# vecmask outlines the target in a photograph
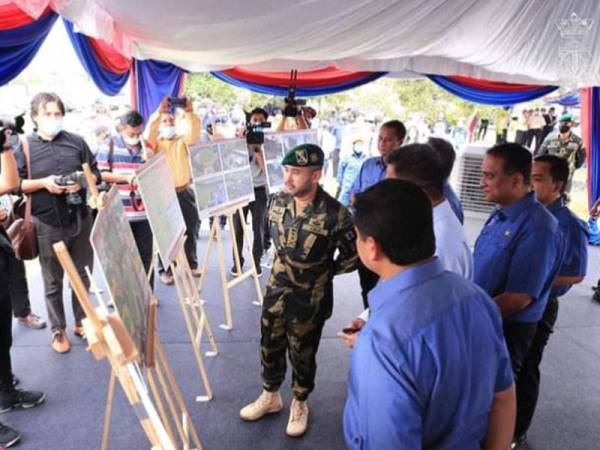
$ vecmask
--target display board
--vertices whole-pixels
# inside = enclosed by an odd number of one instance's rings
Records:
[[[136,173],[138,187],[140,191],[154,237],[157,244],[159,253],[164,266],[168,267],[176,257],[177,243],[186,230],[185,224],[165,155],[161,153],[148,161]]]
[[[206,218],[216,215],[218,211],[242,202],[250,202],[254,200],[254,190],[247,146],[245,140],[241,139],[224,140],[208,144],[201,144],[190,147],[189,154],[196,200],[200,218]]]
[[[148,331],[149,309],[152,293],[139,253],[116,186],[113,186],[107,194],[105,206],[99,210],[91,233],[90,240],[111,297],[122,321],[133,340],[140,355],[142,361],[146,361],[148,340]]]
[[[308,143],[318,145],[318,138],[316,130],[301,130],[303,131],[265,133],[264,150],[265,161],[267,181],[269,188],[269,192],[273,193],[278,191],[283,187],[284,173],[281,162],[287,152],[291,149],[301,144]]]

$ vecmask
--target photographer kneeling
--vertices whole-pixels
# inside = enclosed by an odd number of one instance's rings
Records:
[[[61,99],[55,93],[39,93],[33,99],[31,105],[31,116],[37,130],[26,138],[21,153],[17,154],[22,191],[30,196],[33,220],[36,227],[40,262],[43,278],[47,310],[52,332],[52,349],[58,353],[67,353],[70,349],[70,343],[66,333],[66,322],[62,296],[64,272],[53,250],[53,244],[60,241],[64,242],[86,287],[90,284],[85,268],[93,266],[93,253],[89,239],[92,226],[92,218],[86,203],[86,193],[83,185],[85,180],[81,170],[82,163],[89,164],[97,180],[100,178],[95,159],[83,137],[62,130],[62,121],[66,110]],[[73,291],[72,304],[74,316],[74,335],[83,338],[84,334],[81,322],[85,315]]]

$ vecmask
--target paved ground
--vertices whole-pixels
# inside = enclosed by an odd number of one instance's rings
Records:
[[[158,286],[157,294],[161,302],[159,310],[159,331],[205,449],[340,449],[344,448],[341,423],[350,353],[334,335],[340,328],[361,310],[357,273],[336,278],[334,315],[327,324],[318,357],[317,387],[310,400],[311,414],[310,430],[302,440],[287,438],[284,433],[291,394],[287,386],[284,390],[286,411],[254,424],[243,423],[238,417],[238,409],[260,392],[258,350],[259,328],[259,309],[251,304],[255,294],[249,280],[233,290],[234,330],[227,332],[217,328],[224,318],[219,279],[214,265],[206,286],[207,311],[219,345],[220,355],[206,362],[216,397],[209,403],[194,403],[194,396],[202,392],[173,288]],[[583,284],[575,288],[562,300],[557,329],[551,339],[543,364],[543,382],[539,408],[530,433],[530,448],[537,450],[591,450],[600,448],[600,427],[596,424],[600,413],[600,306],[590,301],[590,287],[599,276],[600,252],[592,248],[589,276]],[[64,449],[83,450],[99,448],[109,372],[107,362],[96,362],[85,350],[85,343],[73,337],[74,347],[69,355],[57,355],[50,350],[50,331],[34,331],[15,325],[13,356],[15,369],[24,386],[47,391],[47,404],[33,410],[12,412],[1,416],[0,420],[23,431],[24,437],[20,449]],[[134,414],[119,391],[116,399],[110,449],[147,449],[142,432]],[[35,311],[46,317],[39,268],[34,261],[28,268],[32,301]],[[481,226],[481,220],[467,219],[466,229],[472,240]]]

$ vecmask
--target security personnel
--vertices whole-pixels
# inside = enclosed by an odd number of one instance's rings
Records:
[[[486,201],[497,203],[499,208],[490,215],[475,244],[474,255],[474,281],[493,297],[502,314],[504,333],[511,359],[512,367],[517,380],[539,322],[542,318],[554,280],[559,270],[563,254],[563,243],[557,220],[552,215],[534,196],[530,189],[532,159],[530,151],[518,144],[510,143],[495,146],[488,150],[482,164],[482,187]]]
[[[542,155],[533,160],[532,183],[537,200],[545,205],[558,221],[564,242],[564,258],[557,277],[554,282],[546,308],[538,326],[517,381],[517,417],[515,434],[517,445],[523,445],[526,441],[526,434],[534,414],[539,392],[540,376],[540,365],[545,347],[556,323],[559,306],[558,298],[566,294],[572,285],[582,282],[586,274],[588,258],[587,246],[588,240],[588,229],[587,224],[575,216],[564,203],[563,195],[569,176],[569,169],[567,161],[555,155]]]
[[[569,179],[565,188],[567,196],[571,189],[572,182],[574,171],[582,167],[585,162],[586,151],[581,138],[572,132],[572,128],[574,124],[573,119],[571,114],[563,114],[559,120],[559,131],[551,134],[545,139],[536,155],[546,155],[546,154],[559,156],[567,160],[569,167]]]
[[[261,319],[261,355],[263,391],[257,400],[240,410],[241,418],[248,421],[258,420],[267,414],[280,411],[283,407],[279,389],[285,378],[286,366],[286,348],[293,368],[292,379],[293,398],[286,433],[290,436],[299,437],[306,431],[308,423],[307,397],[313,389],[316,370],[316,355],[324,323],[331,316],[333,305],[333,276],[356,269],[358,260],[355,241],[356,237],[349,211],[319,186],[324,160],[323,150],[314,144],[304,144],[291,149],[281,162],[285,170],[284,183],[286,192],[280,192],[273,197],[268,215],[269,224],[274,243],[275,253],[272,272],[267,285]]]

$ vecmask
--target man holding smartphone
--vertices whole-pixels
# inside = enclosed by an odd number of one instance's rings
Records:
[[[185,253],[194,276],[201,276],[197,255],[197,238],[200,227],[200,221],[193,192],[191,186],[191,169],[189,161],[189,146],[196,144],[200,139],[201,122],[198,116],[194,114],[191,100],[187,98],[177,98],[167,97],[161,101],[158,109],[150,118],[147,128],[148,141],[155,154],[164,152],[172,176],[187,230],[184,246]],[[169,269],[165,269],[159,260],[159,272],[161,281],[165,284],[170,285],[175,281]],[[172,111],[174,107],[179,108],[174,115]]]

